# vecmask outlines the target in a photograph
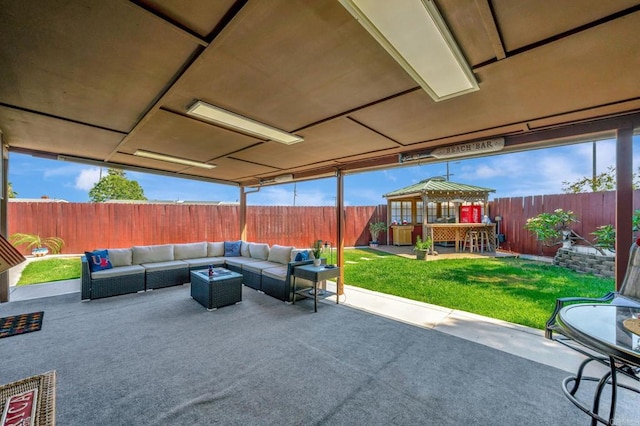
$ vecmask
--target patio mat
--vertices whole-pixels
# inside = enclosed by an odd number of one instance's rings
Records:
[[[42,311],[23,314],[0,318],[0,338],[8,337],[14,335],[27,333],[37,331],[41,329],[44,312]]]
[[[55,425],[55,397],[56,375],[56,371],[50,371],[39,375],[29,377],[6,385],[0,386],[0,425],[22,425],[26,426],[33,425]]]

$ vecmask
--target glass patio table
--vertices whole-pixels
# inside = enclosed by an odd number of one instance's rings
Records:
[[[576,346],[560,339],[554,339],[588,357],[581,363],[575,376],[566,377],[563,382],[563,392],[571,402],[592,418],[592,426],[599,422],[608,425],[613,425],[616,412],[617,393],[622,388],[640,395],[640,389],[619,382],[617,376],[618,372],[640,383],[640,329],[638,325],[639,308],[625,307],[603,304],[578,304],[565,307],[559,312],[557,320],[560,333],[580,345]],[[591,381],[598,382],[591,408],[579,400],[575,396],[582,381]],[[607,365],[608,371],[600,378],[583,376],[584,369],[592,360]],[[608,420],[599,415],[600,401],[604,389],[608,384],[611,388],[611,400]]]

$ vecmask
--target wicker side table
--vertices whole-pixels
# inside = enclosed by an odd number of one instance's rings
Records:
[[[28,414],[21,418],[26,420],[21,424],[39,426],[44,426],[55,425],[55,401],[56,371],[50,371],[45,373],[0,386],[0,417],[5,420],[3,416],[9,398],[35,390],[35,401],[33,401],[33,418]],[[22,414],[14,412],[6,414],[9,416],[13,414],[14,420]],[[24,401],[26,397],[19,397]]]
[[[208,270],[199,270],[191,272],[191,297],[209,310],[214,310],[221,307],[237,303],[242,301],[242,274],[230,271],[223,268],[214,268],[214,276],[210,279],[208,275]]]

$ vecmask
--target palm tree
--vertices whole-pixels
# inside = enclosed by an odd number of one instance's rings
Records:
[[[32,249],[32,252],[46,248],[51,251],[52,254],[59,254],[64,245],[64,239],[57,237],[52,237],[42,238],[38,235],[34,234],[20,233],[14,233],[9,238],[9,240],[16,248],[25,244],[27,249]]]

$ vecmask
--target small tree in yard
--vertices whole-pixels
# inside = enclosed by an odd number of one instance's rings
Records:
[[[616,189],[616,182],[615,167],[609,166],[606,172],[601,173],[590,177],[583,177],[573,182],[563,181],[563,185],[562,190],[566,193],[578,194],[577,193],[595,192],[612,191]],[[633,173],[633,188],[636,189],[640,187],[639,179],[640,175],[639,173]]]
[[[615,252],[616,236],[616,231],[613,225],[609,224],[598,227],[595,231],[590,234],[594,236],[595,247]],[[632,229],[634,233],[640,230],[640,210],[635,210],[632,219]]]
[[[565,211],[562,209],[557,209],[550,213],[543,213],[528,219],[524,227],[528,230],[536,235],[537,240],[541,241],[544,246],[552,246],[560,244],[570,238],[572,234],[578,235],[571,230],[570,225],[573,223],[578,222],[577,218],[572,211]]]
[[[387,227],[387,225],[383,222],[372,222],[369,224],[369,228],[371,235],[372,240],[371,241],[372,243],[377,244],[378,242],[378,238],[380,233],[386,231]]]
[[[598,227],[595,231],[590,234],[594,236],[595,243],[595,247],[599,248],[604,250],[615,251],[615,247],[616,233],[615,228],[610,224]]]
[[[137,181],[129,180],[126,176],[124,171],[110,168],[106,176],[102,177],[93,187],[89,192],[90,199],[94,202],[102,202],[112,200],[147,200],[141,187]]]

